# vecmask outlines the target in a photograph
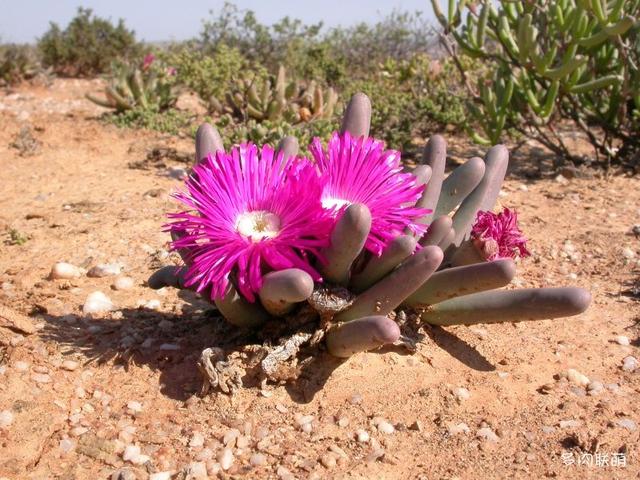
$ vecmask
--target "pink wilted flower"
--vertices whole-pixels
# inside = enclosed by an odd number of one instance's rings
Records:
[[[516,256],[525,257],[531,255],[526,246],[527,240],[517,224],[517,213],[505,207],[503,211],[497,214],[489,211],[479,211],[477,215],[476,221],[472,228],[471,237],[474,244],[487,260],[495,260],[501,258],[515,258]]]
[[[143,64],[142,66],[143,70],[147,70],[152,64],[155,60],[156,56],[151,53],[148,54],[143,57]]]
[[[309,148],[326,183],[322,196],[322,206],[330,212],[335,220],[352,203],[362,203],[369,208],[372,218],[371,230],[365,244],[366,249],[379,256],[389,242],[408,227],[414,233],[423,234],[427,226],[415,221],[431,211],[415,207],[416,202],[420,197],[425,186],[417,184],[415,175],[401,172],[400,153],[394,150],[385,150],[384,142],[371,138],[354,138],[347,132],[341,135],[334,131],[325,151],[319,138],[314,138]]]
[[[186,180],[186,190],[174,196],[191,210],[170,215],[177,220],[167,226],[180,237],[172,243],[172,248],[188,250],[189,254],[185,286],[195,286],[199,293],[211,286],[211,299],[222,299],[229,282],[233,282],[244,297],[253,302],[262,285],[263,274],[269,271],[295,267],[307,272],[317,281],[322,280],[319,274],[310,264],[310,255],[319,256],[319,249],[328,244],[332,221],[321,206],[322,184],[312,163],[306,159],[292,158],[285,161],[282,154],[276,155],[271,147],[265,145],[259,150],[254,144],[244,144],[232,149],[230,153],[218,152],[194,168],[193,174]]]

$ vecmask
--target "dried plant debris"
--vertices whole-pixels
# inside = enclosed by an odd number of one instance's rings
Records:
[[[24,126],[15,137],[13,141],[10,143],[10,147],[18,150],[19,156],[24,157],[32,156],[37,154],[40,148],[41,144],[34,136],[30,126]]]
[[[170,162],[185,163],[183,164],[190,165],[193,161],[193,155],[189,153],[178,151],[175,147],[155,146],[147,153],[146,159],[130,162],[127,164],[130,169],[150,170],[155,169],[163,169],[168,167]]]

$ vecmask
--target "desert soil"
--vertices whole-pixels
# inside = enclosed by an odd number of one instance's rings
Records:
[[[0,479],[170,478],[195,478],[206,473],[213,478],[460,479],[475,478],[639,478],[640,370],[622,369],[625,357],[638,357],[640,306],[632,288],[640,275],[640,242],[631,229],[640,222],[640,178],[621,176],[538,177],[511,172],[499,201],[518,210],[533,256],[520,262],[513,288],[570,285],[588,288],[594,297],[589,311],[576,317],[536,322],[426,330],[415,355],[393,348],[357,355],[342,363],[323,357],[296,382],[286,385],[249,385],[231,397],[222,393],[198,396],[202,380],[195,364],[202,349],[219,344],[219,320],[206,302],[170,289],[151,291],[144,282],[157,267],[177,261],[162,230],[166,212],[177,208],[169,193],[180,186],[179,177],[193,153],[192,140],[150,132],[120,129],[100,121],[102,110],[81,98],[85,92],[96,87],[96,81],[56,80],[50,88],[27,86],[0,95],[0,304],[29,316],[36,330],[31,334],[0,328]],[[129,289],[113,290],[114,276],[48,280],[51,267],[60,260],[88,269],[97,264],[118,263],[135,284]],[[113,312],[92,319],[81,312],[87,295],[103,291],[117,307]],[[12,145],[23,126],[29,126],[39,145],[33,156],[22,156]],[[521,148],[513,162],[515,167],[535,166],[534,150]],[[453,138],[455,161],[470,155],[464,144]],[[153,161],[146,157],[157,146],[165,156]],[[569,368],[587,377],[565,377]]]

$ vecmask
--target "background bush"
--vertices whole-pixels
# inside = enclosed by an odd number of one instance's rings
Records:
[[[118,24],[114,26],[110,21],[94,16],[91,9],[79,8],[77,14],[63,31],[56,23],[51,23],[49,30],[38,40],[38,48],[41,54],[43,65],[52,67],[56,74],[67,76],[89,76],[108,72],[112,63],[117,60],[126,61],[135,58],[140,52],[140,47],[135,38],[134,32],[126,28],[123,20],[119,20]]]

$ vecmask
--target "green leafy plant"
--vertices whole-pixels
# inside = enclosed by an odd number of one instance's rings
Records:
[[[41,72],[41,68],[36,53],[32,47],[28,45],[22,45],[11,44],[0,46],[0,86],[5,85],[14,85],[23,81],[31,79]]]
[[[512,129],[541,143],[562,158],[577,162],[585,160],[569,149],[557,129],[557,121],[568,121],[588,138],[602,164],[608,165],[613,160],[624,160],[633,156],[640,145],[638,114],[640,107],[640,62],[639,27],[635,17],[640,11],[640,1],[611,0],[503,1],[496,5],[488,0],[472,3],[449,0],[447,14],[442,13],[438,0],[432,0],[434,11],[444,30],[445,45],[451,39],[464,54],[482,60],[490,74],[479,79],[475,88],[460,68],[474,97],[469,109],[476,121],[469,131],[477,143],[495,144],[507,129]]]
[[[187,112],[171,109],[160,111],[156,107],[148,108],[135,107],[119,114],[106,117],[107,121],[121,128],[143,128],[169,134],[176,135],[187,131],[191,123],[193,116]]]
[[[42,56],[42,61],[45,66],[51,66],[57,74],[69,76],[89,76],[107,72],[114,61],[119,60],[129,60],[134,58],[138,55],[140,48],[135,39],[134,32],[127,29],[122,18],[115,27],[110,21],[94,16],[91,9],[87,9],[80,7],[76,15],[63,31],[56,23],[51,23],[49,30],[38,40],[38,47]]]
[[[372,126],[388,144],[406,151],[411,150],[414,139],[427,137],[435,130],[460,128],[465,120],[465,103],[468,98],[467,92],[455,79],[460,76],[451,59],[435,60],[424,54],[418,54],[407,60],[387,59],[369,79],[352,83],[349,87],[349,93],[361,91],[367,94],[378,107],[372,114]],[[468,69],[478,68],[472,62],[468,62]]]
[[[176,69],[176,82],[181,85],[193,91],[208,105],[212,97],[221,98],[232,88],[234,80],[250,71],[255,76],[266,75],[266,71],[259,65],[251,64],[240,52],[237,48],[230,47],[224,44],[220,44],[214,49],[208,52],[196,49],[193,45],[188,45],[174,52],[169,52],[162,57]]]
[[[173,106],[177,99],[175,88],[175,69],[155,60],[153,55],[147,55],[141,67],[123,63],[114,65],[109,84],[104,89],[103,98],[92,94],[86,94],[87,99],[99,105],[113,109],[119,113],[133,109],[163,111]]]

